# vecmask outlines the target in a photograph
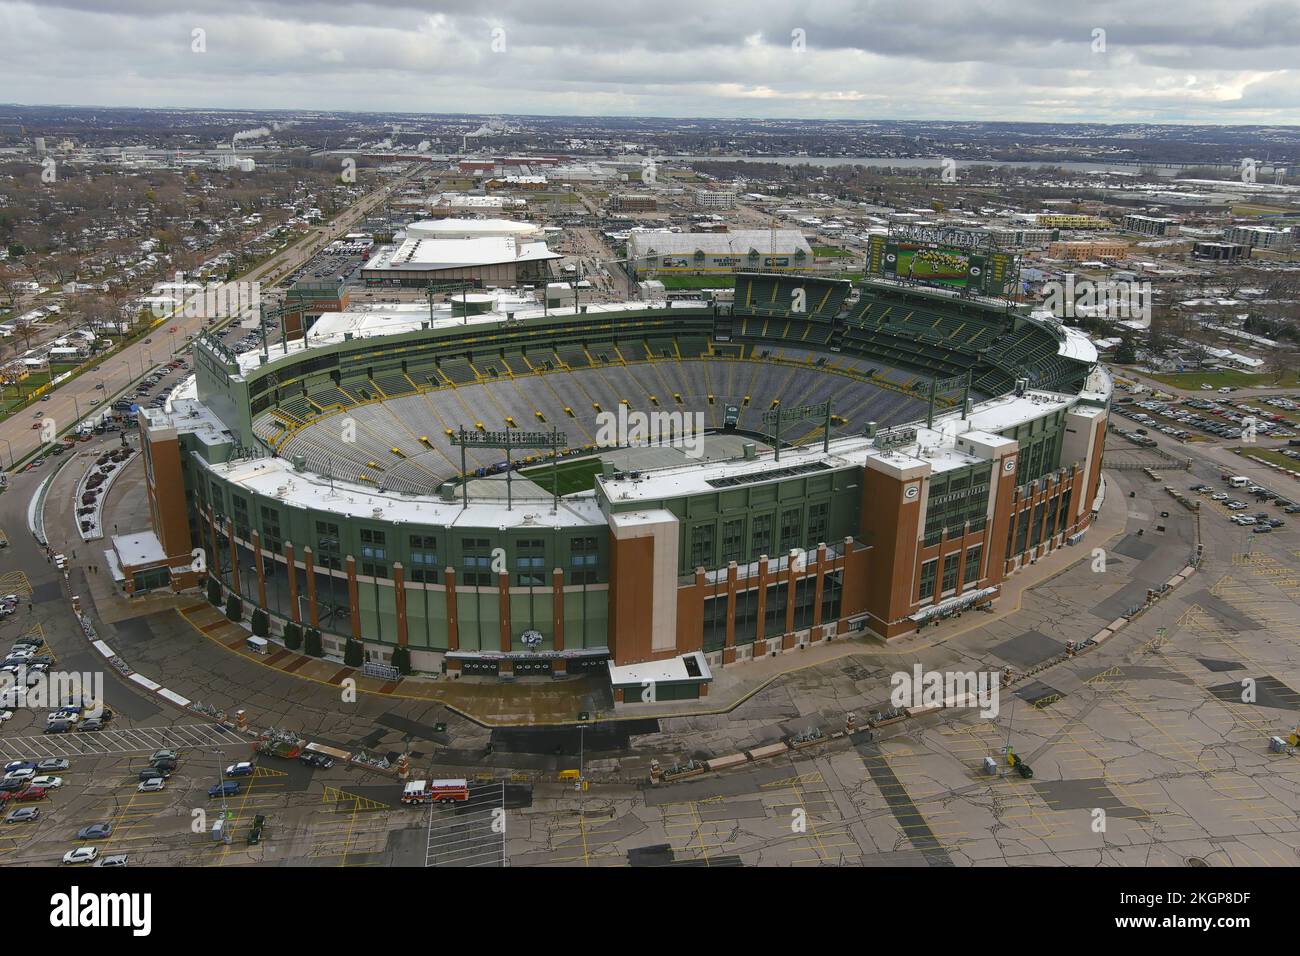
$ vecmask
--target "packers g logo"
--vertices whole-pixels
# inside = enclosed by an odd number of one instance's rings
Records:
[[[906,488],[904,494],[905,500],[911,500],[916,499],[919,495],[919,486],[913,485]]]
[[[1006,474],[1010,474],[1015,471],[1016,461],[1014,457],[1005,459],[1003,468]]]

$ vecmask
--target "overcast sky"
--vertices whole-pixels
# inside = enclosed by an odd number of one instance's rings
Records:
[[[0,101],[36,104],[616,115],[1300,124],[1300,0],[807,0],[614,0],[389,0],[379,3],[296,0],[0,0]]]

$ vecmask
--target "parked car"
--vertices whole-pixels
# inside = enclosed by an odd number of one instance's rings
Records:
[[[48,792],[47,788],[29,786],[20,791],[13,797],[16,801],[25,802],[43,799],[48,796]]]
[[[154,752],[151,756],[150,761],[151,763],[158,760],[165,760],[176,761],[179,755],[177,751],[172,749],[162,749]]]
[[[165,780],[161,777],[156,777],[141,781],[137,787],[137,791],[142,793],[157,792],[165,789]]]
[[[170,771],[166,771],[153,767],[143,769],[138,772],[137,779],[141,781],[146,781],[152,779],[162,779],[169,775]]]
[[[300,762],[308,766],[323,769],[329,769],[334,766],[334,762],[332,758],[320,753],[309,751],[304,751],[299,758]]]
[[[208,793],[209,798],[215,798],[221,796],[233,796],[238,794],[240,790],[240,781],[229,780],[209,788]]]
[[[35,807],[20,807],[9,812],[5,817],[5,823],[9,824],[34,821],[40,817],[40,809]]]
[[[98,848],[91,846],[84,846],[69,851],[62,857],[62,863],[66,865],[74,865],[86,863],[93,863],[99,855]]]
[[[42,775],[31,778],[31,786],[42,787],[49,789],[59,789],[63,784],[63,780],[61,777],[49,775]]]
[[[111,823],[96,823],[81,828],[76,835],[78,839],[99,839],[111,836],[113,831],[113,827]]]
[[[108,855],[98,860],[94,865],[97,867],[119,867],[128,865],[128,854],[124,853]]]
[[[49,722],[44,729],[42,733],[51,734],[66,733],[71,731],[73,727],[72,722],[64,720]]]
[[[36,766],[37,771],[46,772],[66,771],[70,769],[70,761],[66,758],[57,757],[42,759]]]
[[[229,766],[225,769],[224,773],[226,777],[240,777],[253,775],[254,765],[250,762],[240,762]]]

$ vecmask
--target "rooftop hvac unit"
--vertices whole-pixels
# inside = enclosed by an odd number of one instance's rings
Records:
[[[756,445],[752,442],[747,442],[742,444],[742,455],[745,460],[752,460],[756,458]]]
[[[374,519],[378,519],[382,518],[383,514],[383,508],[376,508],[372,509],[372,516]]]
[[[456,497],[456,488],[453,482],[444,482],[439,487],[439,496],[444,501],[454,501]]]
[[[615,466],[613,462],[607,461],[602,461],[602,477],[606,479],[610,479],[614,477],[615,473]]]
[[[294,455],[292,460],[294,471],[303,471],[305,467],[305,456],[301,455]]]
[[[870,421],[866,423],[865,430],[865,437],[872,438],[876,436],[879,427],[877,421]]]

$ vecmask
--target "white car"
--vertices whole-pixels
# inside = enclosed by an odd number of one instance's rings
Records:
[[[4,779],[6,782],[20,780],[27,780],[35,775],[34,769],[30,768],[19,768],[5,774]]]
[[[64,854],[62,863],[68,865],[87,863],[93,862],[98,857],[99,853],[98,848],[89,846],[73,849]]]
[[[69,723],[76,723],[80,718],[79,714],[72,712],[64,712],[57,711],[47,714],[47,723],[57,721],[66,721]]]
[[[14,714],[13,710],[4,709],[6,710],[0,710],[0,723],[3,723],[13,718]]]
[[[43,787],[49,789],[57,789],[63,785],[63,780],[60,776],[46,775],[32,777],[31,785],[37,787]]]
[[[1228,497],[1227,493],[1223,492],[1215,492],[1210,496],[1211,500],[1218,501],[1225,501]]]
[[[138,784],[137,791],[143,793],[157,792],[165,789],[165,780],[161,777],[155,777],[148,780],[143,781]]]

